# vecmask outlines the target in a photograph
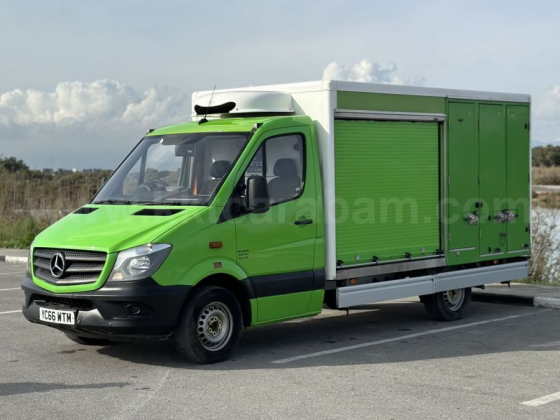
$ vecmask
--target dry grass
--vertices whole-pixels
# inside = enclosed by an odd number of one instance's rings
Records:
[[[533,185],[560,185],[560,167],[556,166],[554,167],[533,167],[532,172],[532,181]]]
[[[25,248],[30,245],[34,237],[44,229],[64,216],[74,210],[89,202],[98,189],[100,184],[99,179],[74,176],[55,178],[31,179],[13,174],[1,173],[0,178],[0,247],[17,248]]]
[[[532,222],[532,256],[530,262],[530,280],[540,284],[553,284],[560,283],[560,233],[558,230],[558,224],[560,221],[560,212],[557,210],[535,209],[533,213]]]
[[[535,194],[533,201],[533,207],[538,207],[550,209],[560,209],[560,193],[554,192],[548,192],[546,193]]]

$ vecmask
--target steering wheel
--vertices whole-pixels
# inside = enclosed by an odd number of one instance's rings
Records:
[[[143,194],[156,190],[159,188],[164,188],[169,185],[168,183],[162,180],[158,179],[158,180],[149,181],[142,184],[138,185],[132,193],[132,195],[136,197]],[[160,187],[157,187],[159,183]]]
[[[149,191],[153,191],[159,188],[164,188],[168,186],[169,186],[169,184],[161,179],[145,182],[138,187],[145,186]]]

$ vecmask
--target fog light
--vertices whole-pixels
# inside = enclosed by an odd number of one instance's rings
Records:
[[[128,314],[133,315],[140,315],[142,311],[142,309],[138,306],[133,304],[129,304],[125,306],[125,310]]]

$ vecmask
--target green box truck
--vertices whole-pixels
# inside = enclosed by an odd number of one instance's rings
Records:
[[[470,300],[471,287],[527,277],[530,252],[530,96],[524,95],[330,81],[312,82],[193,93],[193,121],[150,130],[115,171],[90,204],[73,212],[37,236],[31,248],[28,271],[23,283],[25,294],[24,315],[28,320],[62,330],[71,340],[84,344],[102,344],[114,339],[173,339],[179,352],[196,363],[212,363],[227,359],[237,347],[244,329],[319,314],[323,307],[343,308],[418,295],[432,316],[441,320],[457,320]]]

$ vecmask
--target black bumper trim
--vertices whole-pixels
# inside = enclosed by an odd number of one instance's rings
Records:
[[[89,292],[58,294],[49,292],[34,284],[28,272],[21,286],[26,295],[22,313],[29,321],[86,337],[125,338],[164,338],[172,333],[176,325],[182,308],[192,286],[161,286],[151,278],[138,281],[107,283],[100,289]],[[39,320],[39,309],[42,306],[58,309],[73,310],[76,314],[76,325],[53,324]],[[134,316],[125,310],[126,305],[135,305],[142,310]]]

